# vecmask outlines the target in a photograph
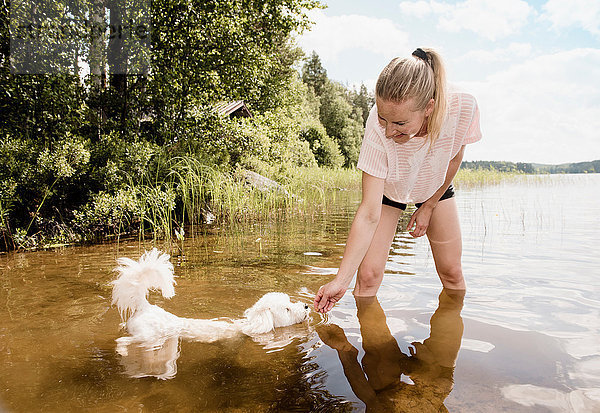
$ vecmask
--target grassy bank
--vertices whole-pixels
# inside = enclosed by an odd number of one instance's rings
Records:
[[[149,172],[136,179],[131,179],[121,188],[113,192],[100,192],[88,203],[80,209],[72,211],[72,220],[56,223],[49,232],[39,231],[27,236],[25,231],[15,233],[12,238],[4,241],[14,244],[14,249],[31,249],[55,247],[84,242],[97,242],[129,236],[149,237],[166,239],[182,237],[184,228],[188,233],[208,224],[224,226],[242,226],[256,222],[279,220],[323,211],[336,204],[336,194],[342,191],[361,189],[359,171],[340,168],[300,167],[266,170],[261,172],[273,179],[271,188],[264,188],[247,181],[244,170],[226,171],[211,167],[192,157],[176,157],[161,165],[159,171]]]
[[[210,223],[223,226],[244,225],[262,221],[280,220],[323,212],[335,207],[342,191],[361,191],[361,172],[355,169],[308,167],[297,167],[292,170],[265,172],[278,184],[269,189],[260,188],[245,180],[243,171],[227,172],[209,167],[190,157],[179,157],[170,160],[168,165],[163,165],[163,173],[155,176],[147,175],[135,182],[131,181],[122,189],[113,194],[100,193],[85,209],[74,211],[74,220],[69,223],[62,223],[59,230],[48,234],[38,233],[30,237],[15,238],[17,249],[30,249],[52,247],[82,242],[94,242],[110,239],[117,239],[124,235],[167,239],[181,237],[183,227],[190,233]],[[491,170],[459,170],[454,184],[459,188],[493,185],[523,177],[523,173],[510,173]]]
[[[128,186],[125,192],[134,198],[133,207],[119,217],[120,222],[114,224],[118,228],[133,228],[137,222],[137,232],[159,238],[169,238],[177,235],[184,226],[194,231],[195,227],[213,223],[221,225],[244,225],[256,222],[286,219],[325,211],[335,207],[340,191],[361,191],[361,172],[357,169],[309,167],[299,167],[283,172],[274,170],[265,174],[279,185],[269,189],[261,189],[246,180],[242,171],[226,172],[208,167],[193,159],[184,157],[173,160],[166,178],[162,181]],[[455,180],[456,187],[463,188],[498,184],[505,181],[522,178],[525,174],[490,170],[460,170]]]
[[[253,222],[259,220],[283,219],[290,216],[323,210],[335,203],[335,193],[339,191],[360,189],[359,172],[341,168],[297,167],[285,173],[275,173],[273,184],[278,185],[271,188],[262,188],[247,181],[243,171],[225,172],[207,167],[189,158],[180,158],[173,166],[167,180],[159,184],[164,188],[163,192],[176,194],[176,204],[171,210],[170,216],[160,204],[145,200],[150,215],[159,217],[158,221],[145,219],[153,232],[166,237],[171,232],[167,222],[194,225],[212,221],[228,224]],[[141,190],[150,193],[155,189],[151,186]]]

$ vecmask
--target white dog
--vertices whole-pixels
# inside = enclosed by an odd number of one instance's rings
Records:
[[[125,326],[130,336],[117,339],[119,353],[126,353],[128,344],[139,343],[146,347],[162,346],[171,337],[180,337],[196,341],[211,342],[221,339],[232,337],[240,333],[253,336],[267,333],[278,327],[289,326],[307,320],[310,312],[309,306],[303,302],[292,303],[287,294],[277,292],[267,293],[253,306],[244,312],[244,318],[232,321],[226,320],[181,318],[155,305],[150,304],[147,299],[148,292],[153,289],[160,290],[164,298],[170,298],[175,295],[173,266],[169,260],[170,256],[155,249],[143,254],[137,262],[128,258],[119,258],[115,271],[119,273],[118,278],[113,281],[112,304],[117,306]]]

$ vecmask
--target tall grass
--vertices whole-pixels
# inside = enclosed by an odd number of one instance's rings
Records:
[[[454,183],[457,188],[470,188],[491,185],[496,185],[506,181],[512,181],[521,179],[527,175],[520,172],[504,172],[493,169],[488,170],[480,169],[459,169],[459,170],[454,180]]]
[[[251,185],[238,173],[213,168],[192,157],[178,157],[161,166],[166,172],[145,176],[136,183],[130,181],[127,191],[133,195],[140,212],[140,234],[151,232],[154,238],[170,238],[178,228],[189,225],[193,233],[196,226],[210,219],[227,225],[242,224],[265,220],[275,220],[325,209],[336,203],[336,192],[360,188],[360,171],[352,170],[317,168],[298,168],[286,174],[278,188],[267,190],[261,190]]]
[[[167,172],[162,174],[163,178],[147,177],[140,183],[129,185],[140,205],[141,215],[141,233],[148,229],[154,237],[171,238],[175,229],[188,225],[194,230],[196,226],[205,222],[208,217],[226,225],[245,224],[258,221],[275,220],[327,210],[335,206],[341,191],[360,191],[361,171],[354,169],[338,169],[299,167],[279,178],[279,187],[275,189],[261,190],[251,185],[238,173],[213,168],[192,157],[176,157],[163,166]],[[458,188],[464,188],[498,184],[504,181],[523,178],[525,174],[503,172],[492,170],[466,170],[459,170],[454,182]]]

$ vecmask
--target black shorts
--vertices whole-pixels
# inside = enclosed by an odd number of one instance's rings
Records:
[[[398,208],[404,211],[408,204],[401,203],[391,200],[384,195],[382,200],[382,204],[397,208]],[[439,201],[440,201],[454,197],[455,193],[452,183],[448,188],[442,196]],[[423,204],[421,203],[415,203],[415,206],[418,208]]]

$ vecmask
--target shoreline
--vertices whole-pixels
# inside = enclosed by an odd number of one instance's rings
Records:
[[[76,222],[62,223],[59,234],[43,233],[39,232],[29,237],[18,245],[13,238],[14,249],[1,249],[0,254],[16,251],[37,251],[83,245],[93,245],[133,238],[169,241],[179,241],[188,233],[216,226],[233,227],[257,222],[283,220],[323,211],[335,204],[338,192],[360,189],[360,170],[345,168],[298,167],[295,172],[276,181],[263,177],[278,186],[265,189],[250,185],[237,174],[213,170],[209,172],[204,167],[202,176],[193,174],[185,180],[166,182],[158,182],[153,185],[139,185],[128,189],[136,192],[137,200],[142,200],[143,192],[156,193],[158,189],[166,187],[180,192],[170,205],[145,205],[144,215],[132,216],[121,216],[121,220],[113,224],[112,228],[123,229],[110,234],[108,225],[97,231],[78,231]],[[529,174],[478,169],[460,169],[454,181],[458,190],[499,184],[529,177],[544,177],[550,174]],[[194,182],[202,188],[194,188]]]

